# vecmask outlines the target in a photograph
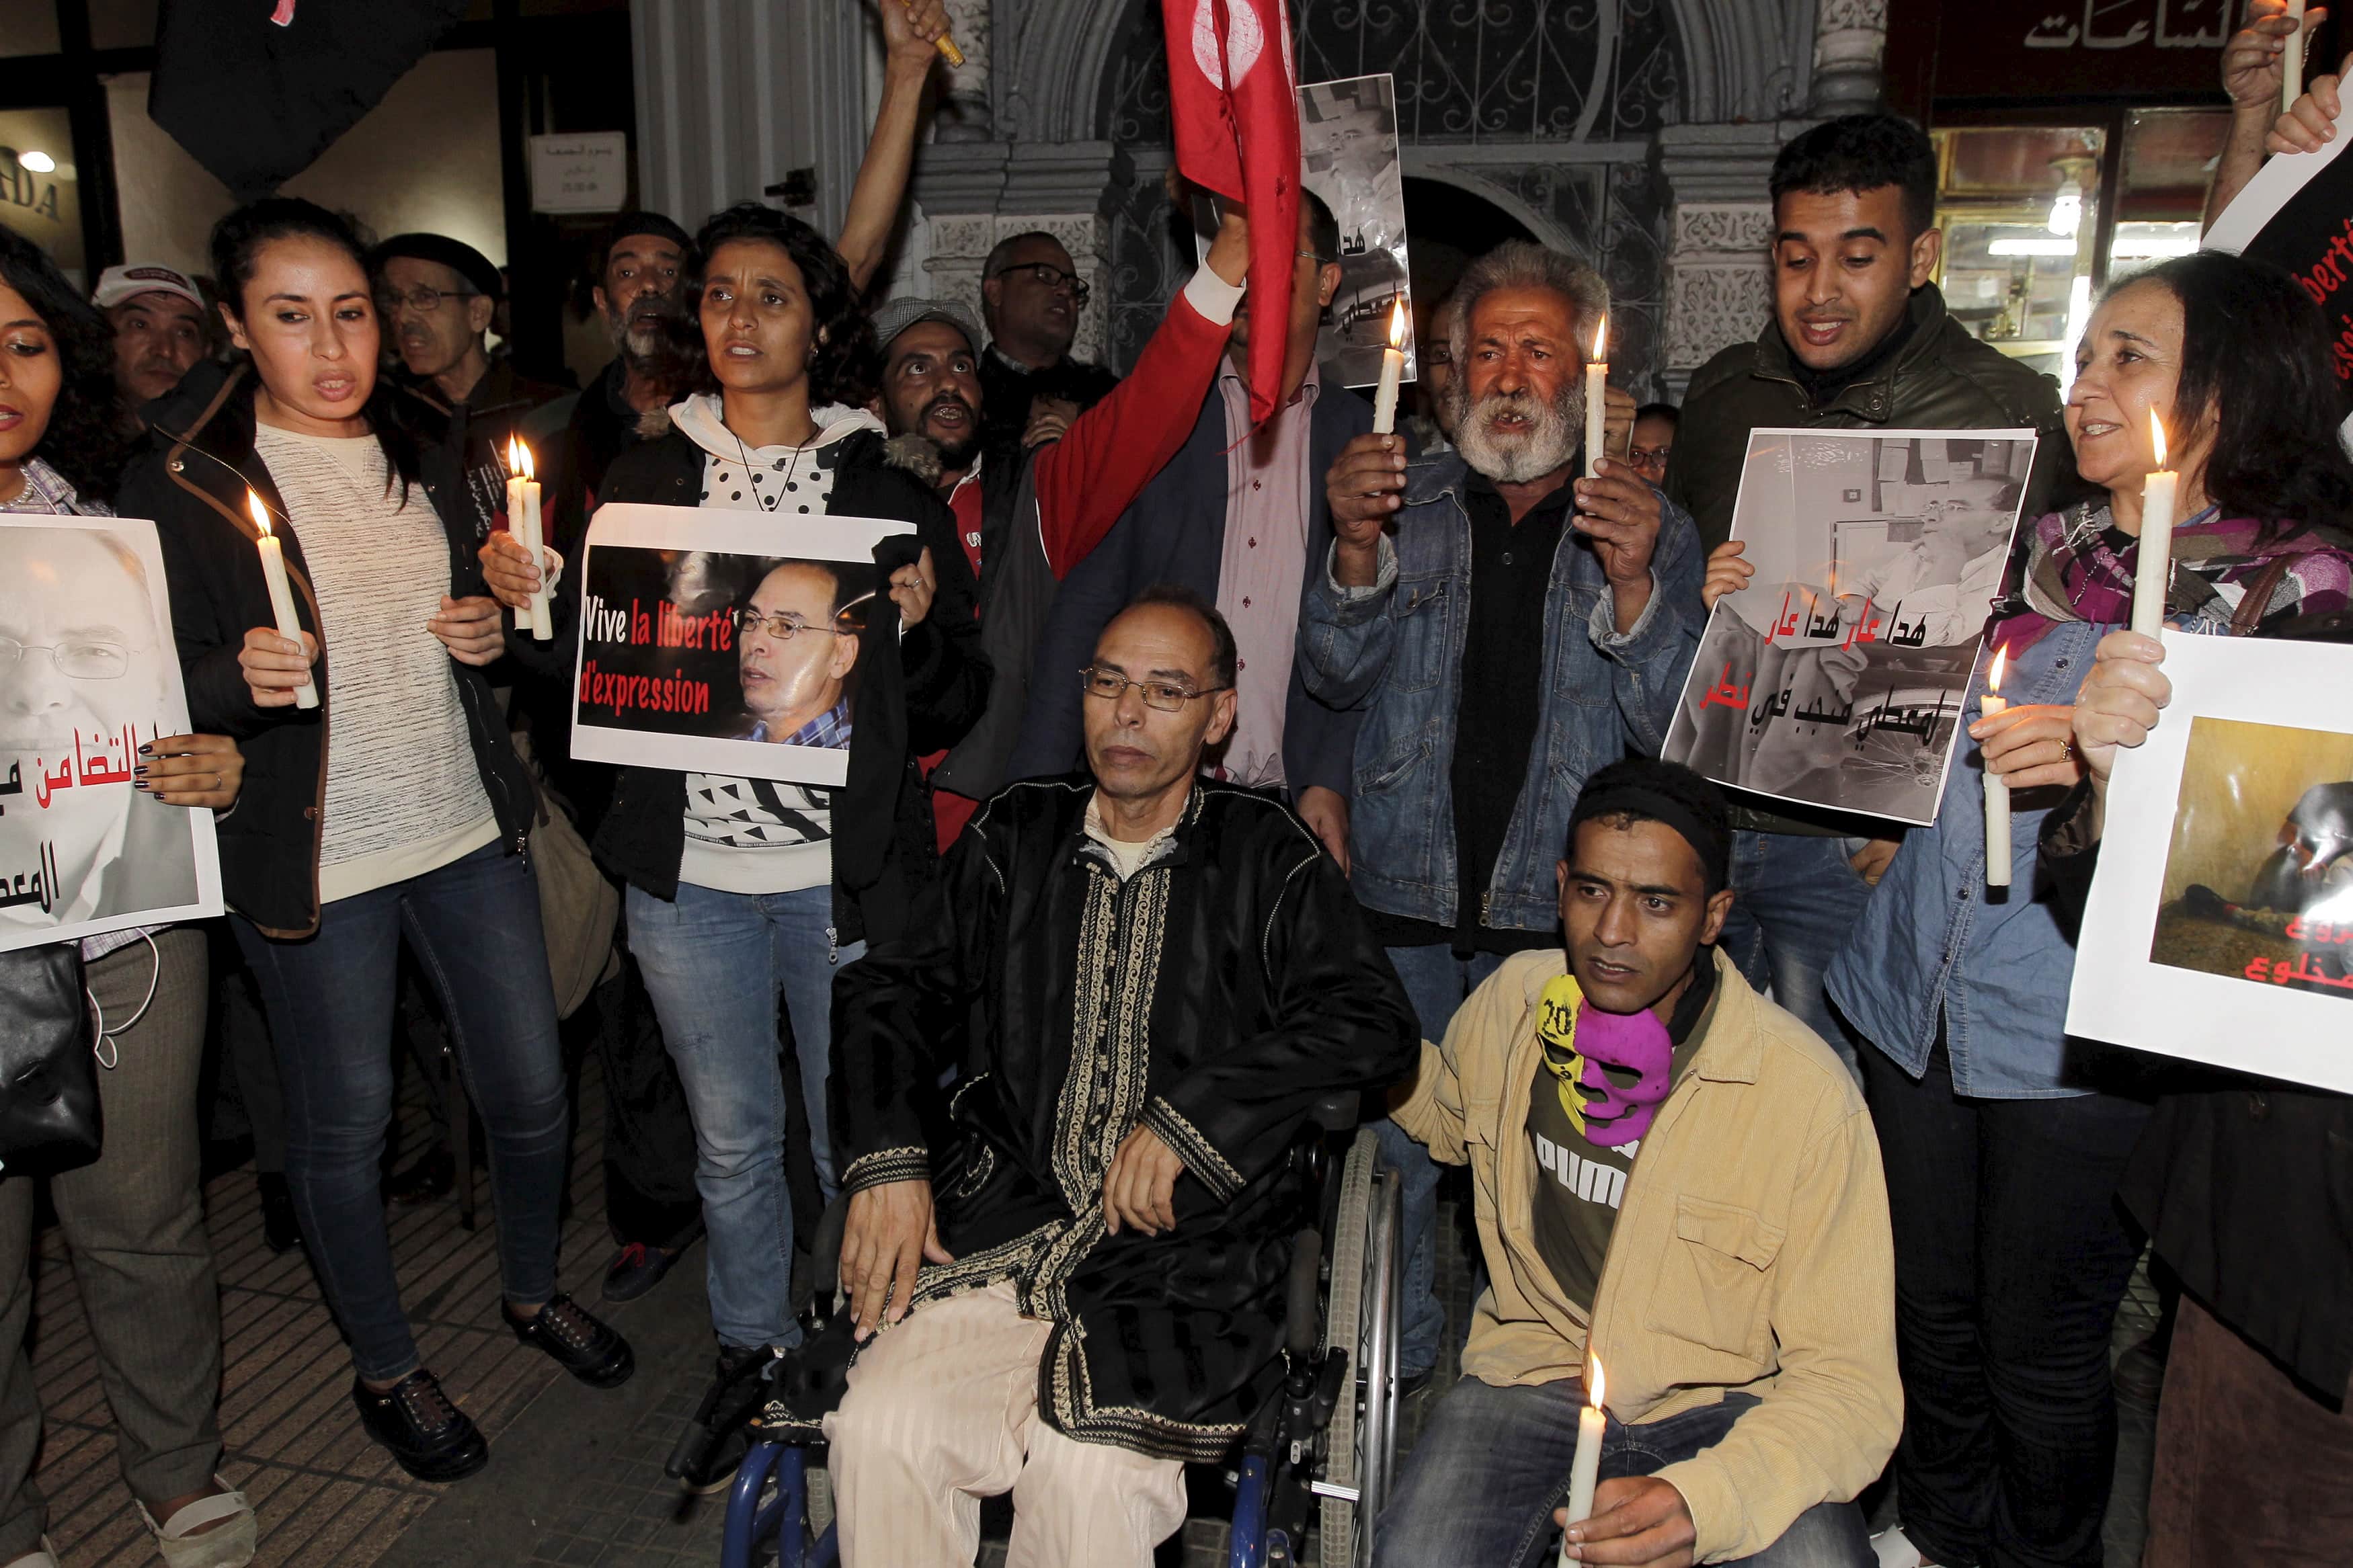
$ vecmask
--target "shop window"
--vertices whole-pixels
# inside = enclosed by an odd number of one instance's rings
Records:
[[[79,179],[73,160],[69,111],[61,108],[0,110],[0,221],[41,246],[77,283],[87,281]]]
[[[2102,126],[2000,126],[1950,128],[1934,132],[1939,157],[1939,218],[1945,233],[1941,282],[1953,316],[1976,336],[2065,382],[2072,380],[2073,345],[2090,310],[2105,196],[2099,181],[2107,136]]]
[[[0,58],[54,54],[62,50],[55,0],[0,0]]]
[[[2112,280],[2172,257],[2188,254],[2198,248],[2206,195],[2230,128],[2228,110],[2182,109],[2130,110],[2126,119],[2116,234],[2108,252],[2107,279]]]

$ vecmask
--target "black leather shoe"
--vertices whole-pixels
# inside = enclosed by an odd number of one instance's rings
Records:
[[[681,1486],[689,1491],[707,1496],[728,1489],[749,1447],[749,1436],[740,1426],[715,1441],[708,1454],[679,1477]],[[721,1395],[754,1364],[773,1359],[776,1352],[764,1347],[732,1347],[722,1344],[717,1353],[712,1394]]]
[[[518,1320],[510,1310],[502,1313],[519,1341],[543,1351],[582,1382],[599,1388],[612,1388],[627,1381],[635,1370],[632,1348],[618,1332],[582,1309],[565,1294],[558,1292],[531,1320]]]
[[[267,1246],[273,1254],[281,1255],[303,1244],[285,1176],[279,1173],[257,1173],[257,1184]]]
[[[407,1207],[443,1198],[454,1189],[456,1163],[446,1146],[438,1145],[384,1182],[383,1193],[388,1204]]]
[[[603,1281],[602,1299],[607,1302],[623,1303],[644,1296],[664,1279],[684,1249],[667,1249],[633,1242],[622,1247],[609,1265]]]
[[[432,1373],[420,1368],[381,1394],[356,1378],[352,1394],[365,1429],[413,1478],[430,1482],[454,1481],[480,1471],[489,1461],[488,1444],[470,1418],[450,1403]]]

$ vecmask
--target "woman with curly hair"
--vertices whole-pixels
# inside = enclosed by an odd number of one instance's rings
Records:
[[[73,1258],[104,1390],[116,1419],[118,1464],[172,1568],[233,1568],[252,1559],[257,1525],[248,1500],[216,1474],[224,1452],[217,1414],[222,1353],[216,1266],[202,1215],[197,1092],[206,1025],[206,942],[197,929],[125,930],[81,941],[85,984],[114,1044],[112,1066],[99,1074],[103,1144],[95,1163],[52,1176],[49,1192]],[[0,226],[0,513],[104,517],[123,454],[110,331],[47,257],[30,241]],[[33,1300],[28,1267],[35,1217],[35,1179],[13,1171],[0,1176],[0,1562],[11,1568],[57,1568],[43,1536],[47,1503],[31,1479],[42,1419],[23,1342]],[[0,658],[9,682],[7,747],[29,751],[43,744],[43,719],[81,711],[61,644],[58,595],[38,584],[0,584]],[[169,806],[224,810],[237,803],[245,763],[233,739],[195,735],[159,738],[143,749],[133,788]],[[132,824],[153,808],[126,794]],[[113,552],[82,546],[102,567]],[[20,1026],[0,1010],[0,1031]]]
[[[709,1244],[708,1289],[723,1378],[801,1338],[790,1307],[795,1226],[786,1173],[787,1090],[778,1063],[778,996],[790,1017],[810,1157],[823,1198],[837,1186],[827,1140],[827,1078],[833,974],[902,921],[916,884],[937,875],[934,830],[914,759],[959,741],[984,710],[990,676],[975,617],[976,583],[946,509],[921,479],[886,465],[884,426],[863,406],[872,389],[873,336],[840,257],[807,225],[754,203],[716,214],[696,237],[702,274],[694,287],[709,386],[670,407],[669,434],[623,455],[608,471],[599,500],[689,505],[776,516],[778,557],[803,555],[786,520],[828,513],[913,522],[913,559],[876,552],[890,585],[859,632],[825,605],[787,613],[786,592],[823,592],[805,567],[770,571],[738,616],[747,701],[774,740],[849,746],[848,784],[840,789],[639,767],[624,770],[596,840],[599,859],[626,878],[628,931],[690,1102]],[[806,664],[814,639],[834,685],[857,668],[856,723],[842,700],[810,715],[775,687]],[[510,535],[496,534],[482,552],[491,586],[510,606],[524,603],[539,574]],[[579,592],[566,584],[553,643],[514,642],[522,655],[572,647]],[[701,1480],[723,1484],[740,1448],[722,1448]]]

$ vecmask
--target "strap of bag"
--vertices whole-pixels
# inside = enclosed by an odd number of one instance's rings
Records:
[[[2291,568],[2295,557],[2283,552],[2272,558],[2252,581],[2235,610],[2230,624],[2230,636],[2251,637],[2256,634],[2280,583]]]

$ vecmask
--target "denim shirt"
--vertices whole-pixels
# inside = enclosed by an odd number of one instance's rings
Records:
[[[2054,916],[2049,886],[2037,873],[2039,838],[2049,808],[2011,812],[2012,884],[1997,900],[1985,886],[1984,773],[1978,749],[1965,732],[1980,716],[1986,654],[1982,649],[1961,719],[1964,731],[1934,826],[1911,830],[1873,894],[1854,933],[1826,972],[1827,987],[1841,1011],[1880,1050],[1915,1079],[1924,1074],[1936,1043],[1941,1009],[1955,1089],[1964,1096],[2002,1100],[2064,1098],[2094,1092],[2097,1085],[2069,1078],[2064,1022],[2076,950]],[[2094,647],[2115,626],[2062,622],[2028,648],[2012,647],[2000,694],[2011,704],[2072,704],[2093,664]]]
[[[1354,751],[1350,881],[1362,905],[1378,911],[1453,926],[1459,886],[1451,770],[1470,604],[1472,539],[1463,458],[1452,451],[1411,462],[1392,542],[1384,540],[1381,581],[1370,589],[1341,589],[1324,562],[1313,566],[1303,600],[1298,656],[1306,689],[1328,707],[1366,710]],[[1574,528],[1564,529],[1552,563],[1543,641],[1544,712],[1512,821],[1482,904],[1480,923],[1491,929],[1550,931],[1558,921],[1555,866],[1561,857],[1569,815],[1587,775],[1636,747],[1654,754],[1662,748],[1704,617],[1699,595],[1703,557],[1690,515],[1663,499],[1650,601],[1630,632],[1615,631],[1612,596],[1598,557]]]

